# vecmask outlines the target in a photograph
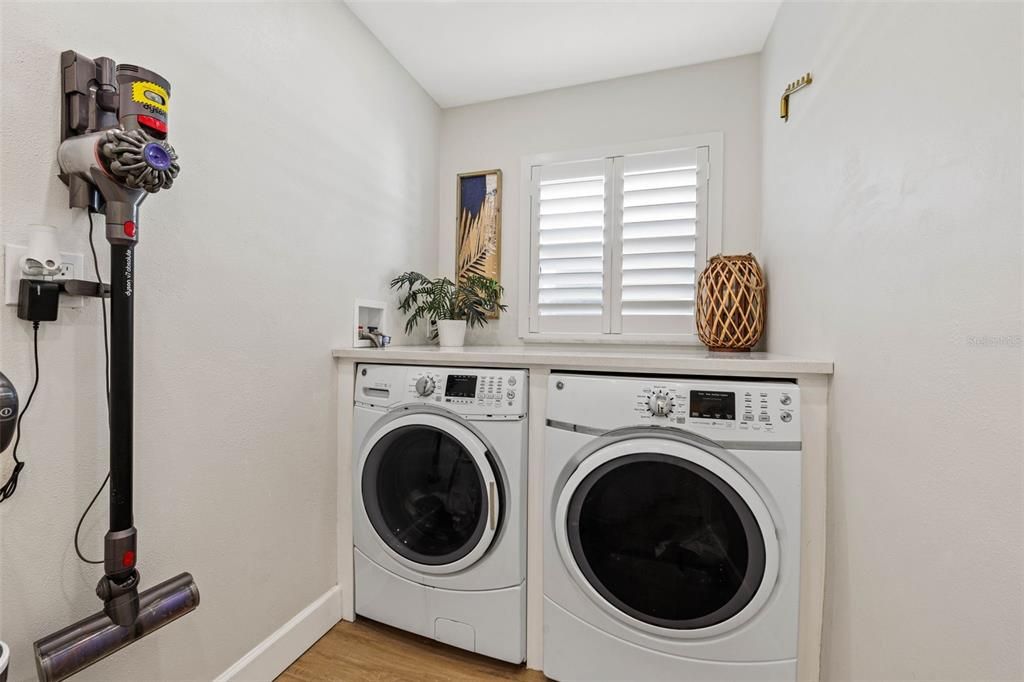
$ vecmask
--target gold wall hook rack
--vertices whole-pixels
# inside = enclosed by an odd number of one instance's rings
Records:
[[[789,83],[786,88],[781,98],[780,105],[780,116],[783,120],[788,121],[789,115],[789,99],[791,95],[809,85],[813,82],[812,75],[808,72],[796,81]]]

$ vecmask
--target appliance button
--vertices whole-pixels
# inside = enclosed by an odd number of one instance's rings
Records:
[[[506,394],[506,396],[509,400],[513,400],[516,396],[516,392],[513,390],[508,390]]]
[[[508,378],[508,384],[511,386],[515,386],[517,382],[516,378],[514,376]]]
[[[765,413],[761,413],[759,416],[759,421],[762,422],[768,422],[770,421],[770,417],[769,415]]]
[[[790,405],[792,401],[791,397],[788,395],[783,395],[780,399],[780,403],[783,405]]]
[[[788,412],[782,412],[781,415],[781,420],[786,423],[787,423],[791,422],[792,418],[792,414]]]
[[[751,413],[744,413],[743,417],[743,421],[753,421],[755,416]]]

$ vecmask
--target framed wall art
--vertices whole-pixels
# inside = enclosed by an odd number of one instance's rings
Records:
[[[500,169],[458,174],[457,186],[456,267],[456,278],[461,279],[470,274],[476,274],[488,277],[500,282],[501,208],[501,189],[502,175]]]

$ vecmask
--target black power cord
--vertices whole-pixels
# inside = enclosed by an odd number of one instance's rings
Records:
[[[74,537],[75,551],[81,561],[90,564],[104,564],[103,560],[91,560],[85,557],[80,548],[80,537],[81,529],[85,519],[109,481],[110,475],[109,469],[106,476],[82,514],[77,524]],[[110,386],[109,345],[107,325],[107,311],[105,298],[100,296],[102,314],[105,364],[105,381],[107,406],[108,432],[110,417]],[[89,220],[89,243],[97,281],[102,291],[102,278],[100,274],[97,252],[94,241],[94,234],[93,211],[89,210],[88,214]]]
[[[17,488],[19,476],[24,467],[25,463],[18,458],[17,453],[21,438],[21,428],[22,422],[31,404],[39,383],[39,354],[38,339],[39,321],[33,321],[33,347],[35,378],[27,400],[16,422],[16,435],[12,453],[15,466],[7,481],[0,488],[0,503],[13,496]]]

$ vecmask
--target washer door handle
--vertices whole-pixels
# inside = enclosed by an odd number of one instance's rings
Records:
[[[488,508],[490,529],[494,531],[496,527],[495,500],[495,484],[492,480],[489,484],[489,501]]]

